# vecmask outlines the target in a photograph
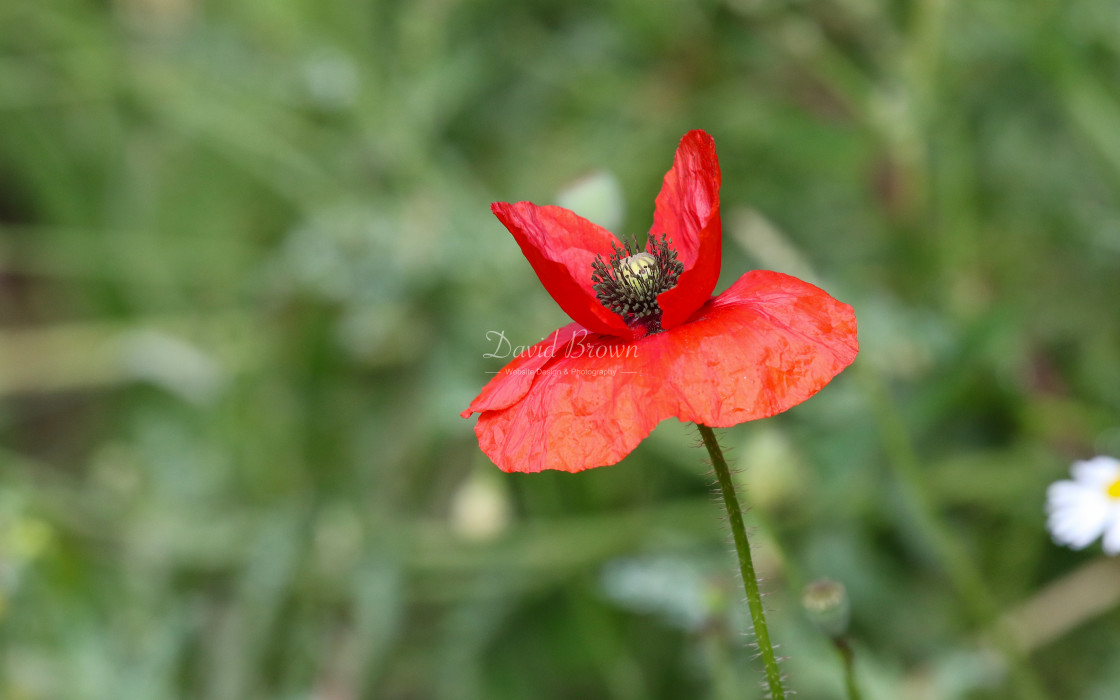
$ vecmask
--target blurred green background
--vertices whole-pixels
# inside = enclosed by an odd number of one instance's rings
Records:
[[[1120,567],[1094,547],[1080,553],[1056,548],[1044,528],[1044,490],[1078,458],[1120,451],[1120,9],[1115,2],[756,0],[638,2],[387,0],[5,0],[0,6],[0,698],[283,699],[761,698],[760,674],[711,477],[693,428],[669,420],[620,465],[578,474],[503,475],[484,457],[460,411],[499,366],[487,330],[531,343],[567,321],[488,208],[493,200],[567,203],[620,233],[643,233],[679,137],[697,127],[715,136],[723,171],[724,273],[720,290],[748,268],[781,269],[819,284],[857,309],[863,349],[855,364],[814,399],[782,416],[721,432],[738,466],[779,655],[798,698],[843,698],[839,659],[800,607],[801,586],[824,575],[847,585],[858,676],[868,698],[1120,697]]]

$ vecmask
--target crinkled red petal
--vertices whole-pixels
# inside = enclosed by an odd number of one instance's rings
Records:
[[[600,255],[609,260],[613,243],[618,244],[618,239],[607,230],[564,208],[553,206],[538,206],[528,202],[506,203],[492,203],[492,211],[512,234],[548,292],[572,320],[592,332],[629,338],[635,335],[618,315],[605,308],[596,297],[592,284],[592,262]]]
[[[852,362],[857,353],[856,320],[851,307],[836,300],[817,287],[777,272],[755,271],[742,276],[728,291],[703,306],[688,322],[673,329],[629,342],[595,335],[575,344],[538,367],[532,385],[520,400],[504,409],[482,411],[475,429],[482,449],[502,470],[529,472],[553,469],[574,472],[615,463],[631,452],[661,420],[671,417],[721,428],[779,413],[809,398]]]
[[[460,415],[465,418],[475,413],[503,409],[521,400],[530,389],[538,371],[554,357],[564,352],[574,343],[583,343],[588,337],[590,332],[573,322],[557,330],[532,347],[515,357],[486,384],[478,395]]]
[[[654,221],[649,235],[667,234],[685,269],[675,287],[659,295],[658,302],[662,310],[661,326],[667,329],[680,325],[710,298],[718,280],[721,263],[721,227],[719,211],[719,190],[721,177],[713,139],[704,131],[694,130],[683,136],[675,155],[673,167],[666,175],[655,205]]]

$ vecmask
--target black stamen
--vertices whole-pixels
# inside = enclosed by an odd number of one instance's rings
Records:
[[[612,254],[607,262],[599,255],[592,263],[592,281],[596,296],[605,307],[620,315],[629,327],[642,327],[647,334],[660,332],[661,309],[657,303],[657,296],[675,286],[683,269],[683,264],[678,261],[676,252],[668,244],[667,234],[653,235],[645,252],[638,252],[636,242],[627,242],[624,249],[612,243]]]

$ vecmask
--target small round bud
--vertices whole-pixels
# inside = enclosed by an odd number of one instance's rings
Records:
[[[849,602],[845,588],[840,582],[829,579],[819,579],[810,583],[803,589],[802,604],[810,617],[826,635],[833,639],[841,637],[846,633],[849,620]]]

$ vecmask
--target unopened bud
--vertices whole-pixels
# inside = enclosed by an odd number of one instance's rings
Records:
[[[819,579],[808,584],[803,590],[802,603],[809,616],[828,637],[835,639],[841,637],[847,632],[850,608],[845,588],[840,582],[829,579]]]

